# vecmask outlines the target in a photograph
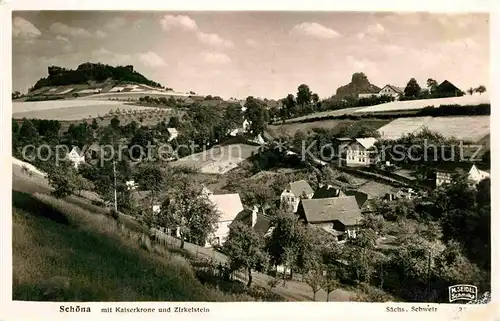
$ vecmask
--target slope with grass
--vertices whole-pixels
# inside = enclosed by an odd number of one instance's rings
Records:
[[[13,191],[13,300],[49,301],[230,301],[242,298],[230,296],[204,286],[197,280],[189,263],[182,257],[170,253],[164,257],[146,252],[130,243],[113,236],[103,225],[108,222],[104,216],[88,212],[75,205],[40,194],[31,195]]]

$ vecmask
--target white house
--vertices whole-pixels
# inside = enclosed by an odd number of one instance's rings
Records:
[[[401,88],[388,84],[381,89],[377,95],[378,96],[389,96],[394,97],[397,101],[403,94],[404,96],[404,90],[401,89]]]
[[[243,128],[243,132],[245,133],[249,131],[250,129],[250,122],[246,119],[244,119],[242,127]]]
[[[358,98],[369,98],[373,96],[379,97],[384,96],[391,96],[395,98],[395,100],[398,100],[403,94],[404,96],[404,89],[403,89],[399,87],[388,84],[387,84],[377,93],[362,93],[358,94]]]
[[[240,212],[244,210],[239,193],[229,194],[225,194],[215,195],[210,191],[204,187],[203,192],[214,205],[216,210],[221,214],[217,223],[216,231],[211,235],[205,246],[217,245],[221,246],[227,240],[230,225]]]
[[[280,196],[280,201],[283,206],[287,206],[293,210],[293,212],[296,212],[301,199],[305,198],[310,200],[313,196],[314,192],[310,185],[304,180],[298,180],[300,181],[291,182],[288,188],[284,190]]]
[[[372,137],[367,138],[357,138],[355,139],[345,147],[345,159],[343,160],[347,166],[368,166],[375,163],[377,154],[374,148],[376,142],[376,138]]]
[[[85,163],[85,156],[83,152],[82,153],[78,147],[73,147],[71,151],[68,153],[67,158],[69,160],[72,162],[75,168],[76,170],[80,164]]]
[[[167,130],[169,134],[169,136],[168,141],[172,141],[174,139],[178,137],[178,132],[176,128],[167,128]]]
[[[458,173],[460,171],[464,172],[467,176],[471,183],[476,184],[482,180],[491,176],[488,172],[478,169],[474,164],[465,162],[447,162],[439,165],[436,169],[436,187],[446,184],[451,183],[454,174]]]

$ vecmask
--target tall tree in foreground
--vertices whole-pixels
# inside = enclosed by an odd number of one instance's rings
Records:
[[[201,188],[194,184],[187,175],[180,175],[178,178],[178,185],[173,188],[170,188],[161,206],[160,212],[154,215],[153,222],[160,226],[172,229],[179,228],[181,243],[181,248],[183,248],[185,239],[187,239],[198,244],[204,244],[210,235],[215,231],[220,213],[216,210],[214,206],[207,196],[202,193]]]
[[[247,269],[248,275],[248,280],[247,287],[250,287],[252,283],[252,270],[261,270],[267,265],[267,256],[264,250],[264,246],[263,239],[258,235],[254,231],[251,227],[240,222],[236,222],[230,229],[228,237],[224,245],[225,252],[229,259],[232,270],[237,270],[241,268]]]

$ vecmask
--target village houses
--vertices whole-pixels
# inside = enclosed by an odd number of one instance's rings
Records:
[[[437,166],[436,171],[436,175],[435,186],[438,187],[444,184],[449,184],[452,180],[454,175],[460,172],[460,171],[467,175],[467,177],[472,184],[477,184],[482,180],[491,176],[488,172],[478,169],[475,164],[467,162],[446,162],[448,163],[443,163]]]
[[[298,180],[300,181],[291,182],[288,188],[283,191],[280,197],[280,199],[282,206],[287,206],[293,210],[293,212],[296,212],[301,199],[305,198],[309,199],[313,197],[314,192],[310,185],[304,180]]]

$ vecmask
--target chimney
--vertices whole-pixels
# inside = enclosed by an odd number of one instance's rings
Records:
[[[258,208],[258,207],[254,205],[251,216],[252,222],[251,221],[252,227],[252,229],[255,225],[257,220]]]

